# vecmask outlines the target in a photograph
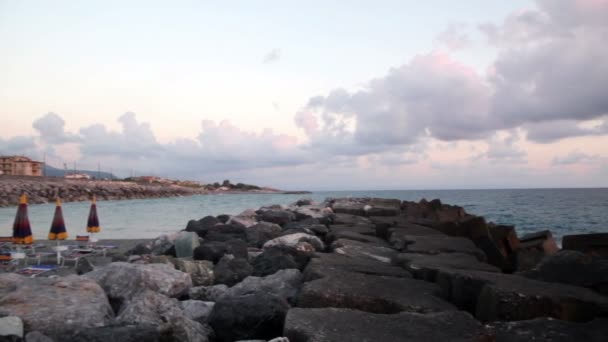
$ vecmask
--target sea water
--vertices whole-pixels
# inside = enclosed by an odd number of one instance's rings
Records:
[[[154,238],[162,234],[174,232],[184,228],[189,220],[202,218],[207,215],[237,214],[248,208],[256,209],[264,205],[279,204],[288,205],[302,198],[310,198],[319,202],[328,197],[377,197],[416,201],[425,198],[429,200],[439,198],[444,203],[462,206],[469,213],[483,216],[490,221],[501,224],[515,225],[519,235],[546,229],[550,229],[560,242],[562,235],[586,233],[608,232],[608,188],[592,189],[515,189],[493,190],[443,190],[421,191],[406,190],[376,191],[328,191],[302,195],[264,194],[237,194],[205,195],[156,199],[112,201],[98,201],[97,206],[102,232],[98,235],[100,239],[107,238],[125,239],[132,238]],[[90,203],[86,202],[63,203],[63,212],[66,226],[71,238],[86,233],[86,225]],[[35,239],[46,239],[55,209],[54,203],[28,206],[29,217]],[[12,235],[12,226],[17,207],[0,208],[0,236]]]

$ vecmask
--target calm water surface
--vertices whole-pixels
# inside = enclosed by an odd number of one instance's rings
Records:
[[[544,229],[549,229],[557,236],[578,233],[608,232],[608,188],[599,189],[527,189],[481,190],[387,191],[357,191],[317,192],[307,195],[254,194],[228,195],[209,195],[186,197],[120,201],[98,201],[98,210],[102,231],[99,238],[153,238],[161,234],[183,229],[190,219],[199,219],[206,215],[237,214],[246,209],[273,204],[290,204],[303,197],[308,197],[320,202],[328,197],[362,197],[367,196],[419,201],[422,198],[430,199],[439,198],[445,203],[463,206],[470,213],[484,216],[495,223],[515,225],[519,235]],[[73,237],[78,234],[85,234],[89,203],[85,202],[63,203],[64,216],[69,234]],[[29,216],[35,239],[46,239],[54,211],[54,204],[29,205]],[[11,235],[16,206],[12,208],[0,208],[0,235]]]

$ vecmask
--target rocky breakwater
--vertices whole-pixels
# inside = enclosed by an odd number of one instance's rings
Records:
[[[149,184],[139,184],[134,182],[91,180],[69,180],[60,178],[42,177],[20,177],[0,176],[0,207],[14,206],[18,204],[19,196],[23,191],[27,194],[29,203],[36,204],[52,202],[59,195],[65,202],[89,200],[94,194],[98,199],[107,200],[139,199],[184,196],[208,193],[208,191],[203,189],[173,185]]]
[[[608,333],[607,260],[604,256],[606,235],[565,237],[572,249],[559,250],[548,231],[519,238],[513,227],[491,224],[480,217],[467,214],[462,208],[442,204],[439,200],[414,202],[370,198],[364,199],[332,199],[320,204],[304,199],[288,207],[275,205],[247,211],[235,216],[219,215],[189,221],[183,231],[138,244],[126,253],[110,253],[104,263],[94,259],[75,270],[63,270],[61,278],[29,279],[10,274],[0,275],[0,321],[0,334],[17,341],[24,335],[26,341],[139,341],[238,341],[251,340],[281,342],[362,341],[604,341]]]

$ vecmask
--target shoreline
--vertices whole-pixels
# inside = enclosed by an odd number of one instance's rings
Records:
[[[36,177],[0,175],[0,207],[10,207],[18,204],[20,193],[25,192],[28,196],[28,204],[41,204],[52,203],[58,195],[63,202],[77,202],[90,200],[93,195],[99,200],[123,200],[180,197],[184,196],[226,194],[305,194],[310,192],[296,191],[286,191],[269,188],[264,188],[248,190],[222,188],[211,190],[204,187],[195,187],[170,184],[146,184],[127,181],[103,180],[73,180],[55,177]]]

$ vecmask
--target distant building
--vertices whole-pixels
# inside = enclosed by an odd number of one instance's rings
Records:
[[[0,174],[6,175],[27,176],[43,176],[43,162],[34,161],[27,157],[23,156],[0,156]]]
[[[87,180],[92,178],[89,174],[81,173],[67,173],[63,176],[67,179],[76,179]]]

